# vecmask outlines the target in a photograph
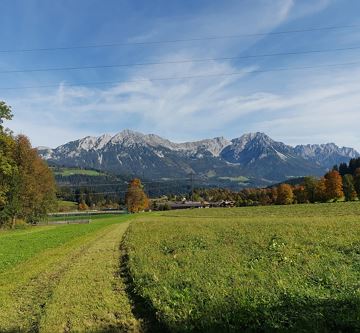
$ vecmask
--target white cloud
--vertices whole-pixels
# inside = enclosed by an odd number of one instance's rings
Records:
[[[284,141],[290,141],[294,143],[308,141],[315,142],[329,137],[327,130],[331,124],[332,132],[340,121],[335,108],[343,108],[348,117],[355,117],[356,93],[359,88],[356,80],[347,79],[346,70],[342,81],[329,83],[329,76],[324,69],[324,75],[303,74],[300,79],[288,76],[296,90],[272,89],[263,77],[282,75],[277,73],[266,73],[257,77],[257,84],[248,85],[250,72],[258,68],[257,63],[241,66],[222,61],[207,62],[193,62],[144,67],[134,67],[127,72],[127,81],[113,86],[93,87],[71,87],[62,82],[57,89],[25,93],[21,97],[9,98],[17,116],[10,126],[17,132],[25,132],[32,138],[35,145],[55,146],[86,135],[99,135],[105,132],[117,132],[127,127],[146,132],[154,132],[174,140],[188,140],[217,135],[234,136],[242,135],[239,131],[264,130]],[[249,10],[243,10],[241,2],[233,1],[231,6],[224,6],[221,2],[221,11],[217,7],[203,13],[180,20],[155,22],[156,28],[141,36],[134,36],[134,40],[166,40],[169,35],[174,39],[186,36],[206,36],[229,35],[270,31],[293,16],[297,18],[324,9],[330,2],[325,0],[314,1],[273,0],[254,2]],[[158,48],[148,57],[148,61],[173,61],[240,53],[259,41],[260,37],[242,40],[227,39],[211,44],[185,43],[175,48]],[[242,72],[240,75],[197,78],[182,80],[149,80],[153,78],[161,78]],[[343,119],[349,126],[349,131],[354,131],[353,121]],[[324,117],[328,117],[326,122],[319,121]],[[357,143],[352,138],[349,143]],[[340,80],[341,72],[336,73]],[[340,134],[333,139],[340,139]],[[309,129],[302,130],[302,126]]]
[[[297,84],[297,90],[274,93],[265,90],[259,90],[252,93],[242,93],[248,73],[238,77],[222,77],[175,81],[145,81],[121,84],[106,88],[80,88],[62,86],[51,94],[31,96],[17,102],[16,109],[23,110],[28,114],[15,119],[12,126],[15,130],[28,133],[34,140],[35,144],[53,146],[86,135],[97,135],[108,131],[109,125],[115,126],[118,131],[122,130],[129,119],[137,119],[129,124],[133,129],[160,134],[171,139],[180,140],[199,138],[210,133],[238,136],[236,124],[247,122],[247,130],[264,131],[278,139],[292,144],[331,141],[360,148],[358,131],[360,96],[360,84],[357,79],[360,72],[346,70],[335,75],[324,72],[322,84],[319,73],[308,73],[302,77],[303,82]],[[229,64],[213,64],[214,71],[234,71]],[[184,73],[200,73],[203,69],[195,64],[184,69]],[[90,132],[88,128],[100,123],[107,129],[101,130],[102,126],[94,126]],[[57,114],[47,111],[56,108]],[[251,122],[248,118],[255,117]]]

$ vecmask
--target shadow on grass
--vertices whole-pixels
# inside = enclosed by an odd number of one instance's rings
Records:
[[[140,323],[142,328],[142,332],[151,333],[166,333],[170,332],[168,328],[156,318],[156,311],[152,304],[142,297],[135,292],[135,288],[133,280],[128,268],[128,264],[129,258],[125,248],[124,241],[120,244],[121,258],[119,274],[123,280],[126,287],[125,290],[130,301],[132,306],[132,311],[134,316]],[[98,331],[95,333],[106,333],[117,332],[110,330],[103,331]]]
[[[283,332],[316,333],[321,332],[326,333],[335,332],[339,333],[354,332],[360,332],[360,299],[355,297],[351,299],[337,300],[301,299],[296,299],[287,296],[283,296],[277,305],[271,306],[266,305],[250,306],[241,306],[229,303],[224,303],[216,308],[206,309],[206,313],[211,313],[211,315],[201,315],[201,308],[198,315],[181,322],[172,323],[168,331],[175,332],[204,332],[208,333],[229,332],[249,332],[254,333]]]
[[[236,305],[231,302],[224,302],[216,307],[203,311],[199,309],[198,315],[185,320],[172,323],[168,326],[158,321],[155,314],[155,309],[143,299],[135,294],[129,277],[124,268],[127,258],[124,259],[121,269],[121,275],[128,284],[128,294],[134,306],[134,316],[143,323],[141,332],[151,333],[184,332],[204,332],[208,333],[229,332],[257,332],[261,333],[274,332],[297,332],[301,333],[314,332],[326,333],[335,332],[339,333],[360,332],[360,301],[358,297],[354,297],[341,300],[324,300],[309,298],[296,298],[285,295],[273,306],[265,305],[251,306],[242,306]],[[124,326],[120,327],[106,327],[89,332],[92,333],[139,332],[139,330]],[[19,329],[1,330],[0,333],[24,333],[29,331]],[[209,315],[202,315],[205,311]]]

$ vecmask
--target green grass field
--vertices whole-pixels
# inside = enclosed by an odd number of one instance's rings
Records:
[[[232,209],[201,209],[148,213],[136,215],[117,215],[93,216],[90,224],[32,227],[22,230],[0,231],[0,332],[167,332],[360,332],[360,204],[356,202],[327,204],[236,208]]]
[[[104,175],[104,173],[94,170],[87,169],[73,168],[62,168],[59,170],[54,171],[55,176],[56,175],[65,176],[78,175],[95,176],[99,176]]]
[[[231,209],[209,209],[166,212],[143,216],[132,223],[126,235],[125,244],[129,256],[128,267],[133,279],[134,289],[160,321],[173,332],[271,332],[275,331],[304,332],[350,332],[360,331],[360,205],[356,203],[259,207],[250,207]]]
[[[235,182],[239,184],[247,184],[249,182],[249,178],[243,176],[239,176],[237,177],[219,177],[220,180],[228,180],[232,182]]]
[[[95,217],[92,223],[87,225],[75,225],[34,227],[24,230],[0,232],[0,332],[139,332],[139,322],[133,316],[130,302],[125,291],[126,286],[119,275],[120,253],[119,249],[121,238],[128,225],[130,216],[118,216]]]
[[[66,214],[58,216],[48,216],[47,219],[42,222],[40,222],[46,224],[47,221],[51,222],[58,221],[86,220],[90,220],[90,221],[104,218],[108,218],[112,216],[122,216],[126,213],[122,214],[105,214],[107,213],[101,214],[88,214],[85,212],[80,212],[73,214],[73,213],[68,215]]]
[[[78,204],[75,202],[70,201],[58,200],[57,205],[58,205],[57,210],[60,211],[76,211],[78,208]]]

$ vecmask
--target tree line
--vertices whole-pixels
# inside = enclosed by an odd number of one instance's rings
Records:
[[[334,166],[334,168],[319,179],[312,177],[305,177],[299,184],[293,185],[286,183],[267,188],[248,188],[237,192],[226,189],[195,189],[193,196],[197,202],[202,200],[211,202],[225,200],[231,200],[235,202],[237,206],[275,205],[274,204],[280,205],[336,201],[344,199],[350,201],[360,199],[360,158],[355,159],[351,159],[348,164],[342,163],[338,166]]]
[[[4,102],[0,101],[0,227],[9,226],[13,227],[21,221],[28,223],[35,223],[46,216],[49,211],[55,207],[56,203],[56,187],[53,175],[47,165],[39,156],[36,149],[32,148],[30,141],[26,136],[22,135],[14,136],[12,132],[8,129],[4,128],[3,124],[4,120],[11,120],[13,116],[11,108]]]

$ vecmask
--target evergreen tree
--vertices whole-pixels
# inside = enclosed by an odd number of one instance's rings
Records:
[[[354,188],[357,194],[357,196],[360,200],[360,168],[357,168],[354,173]]]
[[[346,202],[347,201],[352,201],[356,199],[357,194],[355,190],[354,183],[354,179],[352,175],[350,174],[346,174],[343,178],[343,190]]]
[[[359,168],[360,168],[360,158],[355,158],[350,160],[348,169],[348,173],[354,175],[356,169]]]
[[[341,176],[345,176],[344,175],[349,173],[348,171],[348,167],[346,163],[340,163],[339,168],[339,170],[338,170]]]

